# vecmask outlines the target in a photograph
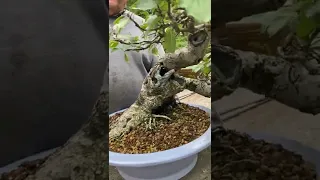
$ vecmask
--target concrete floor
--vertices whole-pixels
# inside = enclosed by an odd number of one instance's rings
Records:
[[[238,114],[236,117],[232,118],[225,122],[225,126],[228,128],[235,129],[242,132],[258,132],[271,134],[295,140],[301,143],[312,147],[316,149],[320,150],[320,143],[319,139],[320,135],[320,115],[313,116],[313,115],[302,113],[297,110],[286,106],[275,101],[270,101],[246,112]],[[228,108],[230,108],[230,104],[236,106],[257,100],[263,97],[252,93],[243,89],[239,89],[237,92],[228,97],[226,97],[214,104],[217,108],[219,112],[225,111]],[[229,113],[229,115],[233,113]]]

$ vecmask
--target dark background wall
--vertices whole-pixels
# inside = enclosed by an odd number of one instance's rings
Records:
[[[0,138],[0,167],[18,159],[46,149],[53,148],[62,144],[87,120],[101,87],[104,73],[107,68],[108,56],[106,45],[108,31],[107,26],[107,15],[103,1],[77,0],[0,0],[0,7]]]

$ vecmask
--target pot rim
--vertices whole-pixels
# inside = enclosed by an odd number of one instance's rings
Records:
[[[201,151],[210,146],[211,142],[211,123],[209,127],[201,136],[194,140],[188,143],[181,146],[175,148],[157,152],[144,154],[125,154],[109,151],[109,165],[113,166],[124,167],[143,167],[157,165],[174,162],[191,156]],[[205,111],[209,114],[211,119],[211,109],[200,105],[191,104],[189,103],[184,103],[191,106],[200,108]],[[117,113],[125,111],[126,109],[121,110],[110,114],[109,117]]]

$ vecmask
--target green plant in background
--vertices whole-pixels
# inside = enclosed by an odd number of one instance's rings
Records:
[[[254,23],[252,22],[260,23],[262,26],[261,33],[269,35],[270,38],[274,36],[283,31],[290,32],[288,33],[294,34],[303,41],[309,44],[312,39],[312,35],[315,34],[320,24],[320,0],[297,0],[287,6],[281,8],[277,10],[259,14],[254,15],[243,18],[238,23]]]

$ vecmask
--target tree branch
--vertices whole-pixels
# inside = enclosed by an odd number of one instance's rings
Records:
[[[299,62],[289,62],[281,58],[259,54],[251,52],[241,51],[232,49],[232,48],[220,45],[212,45],[212,50],[225,56],[224,59],[216,57],[213,64],[218,64],[217,66],[222,63],[232,66],[240,67],[235,65],[241,64],[241,70],[239,71],[234,71],[230,77],[238,77],[229,82],[224,81],[226,85],[231,82],[235,84],[239,83],[240,86],[259,94],[263,94],[268,97],[272,98],[282,103],[306,113],[315,114],[313,115],[320,113],[320,75],[311,75],[304,66],[304,65]],[[228,75],[228,72],[223,70],[223,66],[220,70]],[[230,95],[230,92],[225,93]]]
[[[203,80],[188,78],[184,78],[186,82],[186,84],[185,88],[189,90],[199,94],[206,97],[211,97],[211,78],[208,80]]]
[[[207,48],[211,39],[211,33],[208,33],[208,32],[204,26],[203,29],[199,29],[198,31],[194,33],[189,35],[188,42],[188,46],[184,48],[181,48],[177,50],[173,53],[168,53],[163,57],[159,59],[159,61],[163,66],[169,70],[174,69],[179,69],[198,64],[203,58],[206,52],[206,48]]]

